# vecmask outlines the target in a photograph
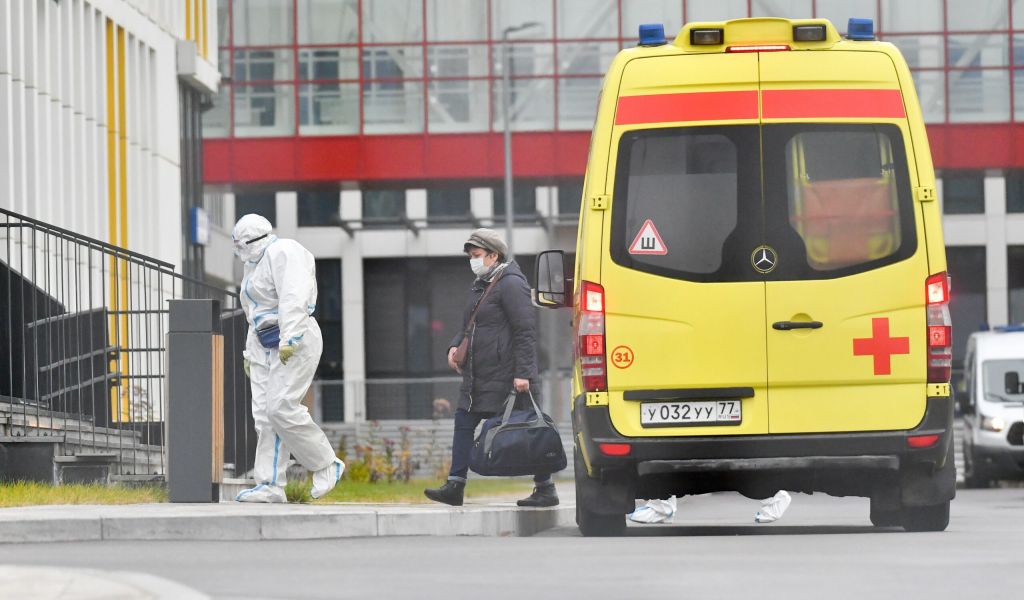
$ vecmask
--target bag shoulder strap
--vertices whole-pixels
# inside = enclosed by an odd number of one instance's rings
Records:
[[[504,274],[503,272],[498,274],[495,278],[487,287],[477,302],[472,312],[469,320],[464,330],[464,335],[467,335],[474,325],[477,314],[484,300]]]

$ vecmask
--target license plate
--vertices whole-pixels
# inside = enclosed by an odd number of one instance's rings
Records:
[[[641,418],[641,425],[647,427],[699,425],[735,425],[741,422],[742,417],[740,400],[716,400],[710,401],[652,402],[640,404]]]

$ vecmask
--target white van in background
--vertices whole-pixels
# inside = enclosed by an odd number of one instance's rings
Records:
[[[964,417],[963,454],[965,483],[970,488],[987,487],[994,481],[1002,479],[1024,479],[1024,325],[1015,325],[972,334],[968,341],[965,359],[965,393],[959,397]]]

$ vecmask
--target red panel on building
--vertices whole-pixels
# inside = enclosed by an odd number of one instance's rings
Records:
[[[209,139],[204,142],[205,181],[210,184],[296,184],[321,182],[455,179],[500,179],[503,174],[501,134],[469,134]],[[935,167],[939,169],[989,169],[1024,168],[1024,124],[976,124],[932,125],[927,127]],[[533,178],[582,177],[585,169],[590,133],[585,132],[516,133],[512,138],[515,176]]]

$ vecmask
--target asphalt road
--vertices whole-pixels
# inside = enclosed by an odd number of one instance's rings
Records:
[[[757,526],[751,521],[759,503],[731,494],[684,499],[673,525],[632,526],[626,539],[583,539],[574,528],[552,530],[532,538],[392,538],[320,541],[236,543],[220,542],[107,542],[0,546],[0,564],[67,566],[143,572],[175,581],[221,599],[300,598],[463,598],[467,599],[612,598],[751,598],[816,599],[937,598],[1021,599],[1024,575],[1024,489],[962,491],[954,502],[950,527],[943,533],[912,533],[870,527],[867,500],[797,495],[781,522]]]

